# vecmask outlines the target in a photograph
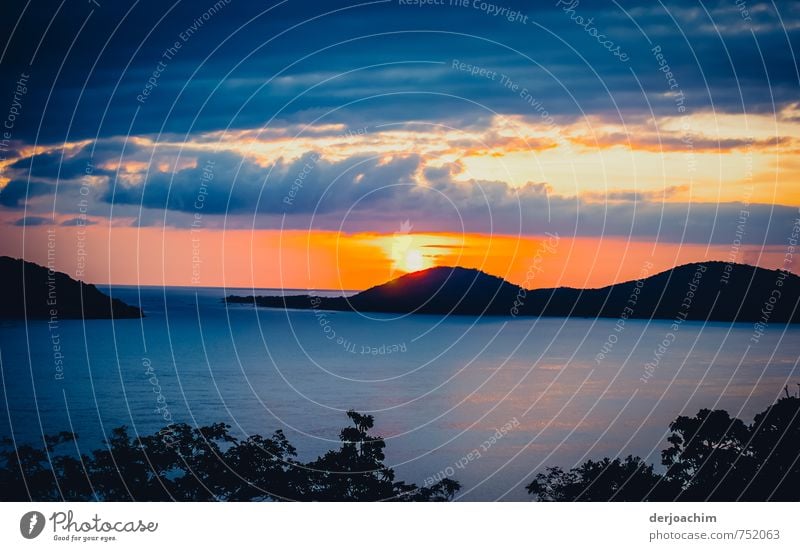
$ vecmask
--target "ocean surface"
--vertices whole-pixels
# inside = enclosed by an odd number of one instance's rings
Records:
[[[225,306],[222,296],[253,292],[240,290],[116,286],[102,289],[146,311],[143,320],[77,320],[0,322],[0,363],[2,378],[0,436],[40,445],[41,435],[66,430],[77,431],[82,452],[97,448],[111,428],[126,424],[134,432],[149,434],[164,426],[164,406],[174,421],[201,424],[226,421],[239,434],[285,432],[305,461],[338,446],[338,431],[347,424],[345,411],[351,408],[376,416],[376,433],[387,438],[386,458],[400,479],[419,484],[447,475],[463,483],[462,500],[528,500],[524,486],[547,465],[570,467],[588,458],[633,454],[658,462],[669,422],[678,415],[693,415],[701,408],[723,408],[747,421],[781,394],[785,385],[797,390],[800,328],[775,325],[753,341],[753,324],[683,322],[675,332],[670,321],[628,321],[620,327],[614,319],[517,318],[367,315],[353,313],[257,309],[246,305]]]

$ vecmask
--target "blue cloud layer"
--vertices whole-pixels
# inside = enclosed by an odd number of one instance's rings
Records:
[[[289,1],[273,7],[242,2],[183,2],[174,6],[147,0],[132,7],[112,2],[57,10],[58,2],[40,2],[20,15],[23,5],[4,5],[3,36],[12,35],[2,62],[1,90],[11,91],[21,72],[31,73],[22,112],[13,129],[14,138],[30,143],[161,132],[183,133],[311,120],[317,116],[354,126],[409,119],[449,121],[455,125],[476,124],[491,111],[532,115],[531,109],[507,88],[450,68],[453,58],[504,74],[545,103],[549,113],[572,118],[594,113],[617,114],[621,117],[674,112],[667,84],[651,49],[660,46],[691,109],[733,112],[769,112],[798,98],[798,70],[791,46],[797,39],[800,18],[797,2],[748,2],[750,22],[745,19],[732,1],[703,4],[692,2],[591,2],[471,2],[465,8],[446,5],[406,6],[397,1],[371,3]],[[512,22],[494,14],[492,6],[521,10],[527,22]],[[598,33],[624,50],[631,58],[624,63],[597,40]]]

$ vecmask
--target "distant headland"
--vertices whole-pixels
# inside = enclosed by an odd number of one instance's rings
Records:
[[[18,259],[2,256],[0,260],[0,283],[4,292],[4,298],[0,303],[0,318],[56,319],[105,319],[142,318],[143,314],[140,308],[129,305],[116,298],[112,298],[98,290],[94,285],[75,280],[63,273],[50,270],[36,264]]]
[[[800,277],[787,271],[766,269],[748,265],[712,261],[684,265],[638,280],[620,283],[597,289],[560,288],[528,290],[479,270],[459,267],[436,267],[406,275],[348,297],[288,296],[229,296],[225,299],[228,304],[253,304],[260,307],[341,311],[468,315],[573,317],[631,319],[665,319],[678,320],[800,323]]]

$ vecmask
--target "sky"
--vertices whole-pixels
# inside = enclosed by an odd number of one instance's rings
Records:
[[[360,290],[409,272],[439,265],[478,268],[527,287],[600,287],[695,261],[718,260],[799,271],[792,254],[800,216],[800,73],[794,51],[800,29],[800,3],[727,0],[713,2],[436,0],[432,1],[318,2],[292,0],[261,3],[232,0],[108,2],[46,1],[3,3],[0,61],[0,254],[25,258],[94,283]]]

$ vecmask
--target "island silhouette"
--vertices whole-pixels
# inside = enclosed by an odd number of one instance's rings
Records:
[[[142,318],[143,314],[140,308],[129,305],[118,299],[112,298],[98,290],[94,285],[76,280],[65,274],[19,259],[2,256],[0,260],[0,283],[4,292],[4,300],[0,302],[0,318],[31,319],[79,319]]]
[[[565,287],[529,290],[476,269],[457,267],[436,267],[407,274],[349,297],[323,297],[311,295],[287,296],[229,296],[224,300],[230,304],[253,304],[261,307],[276,308],[411,314],[525,316],[728,321],[774,323],[799,323],[800,277],[788,271],[766,269],[749,265],[713,261],[683,265],[639,280],[628,281],[595,289],[580,289]]]

